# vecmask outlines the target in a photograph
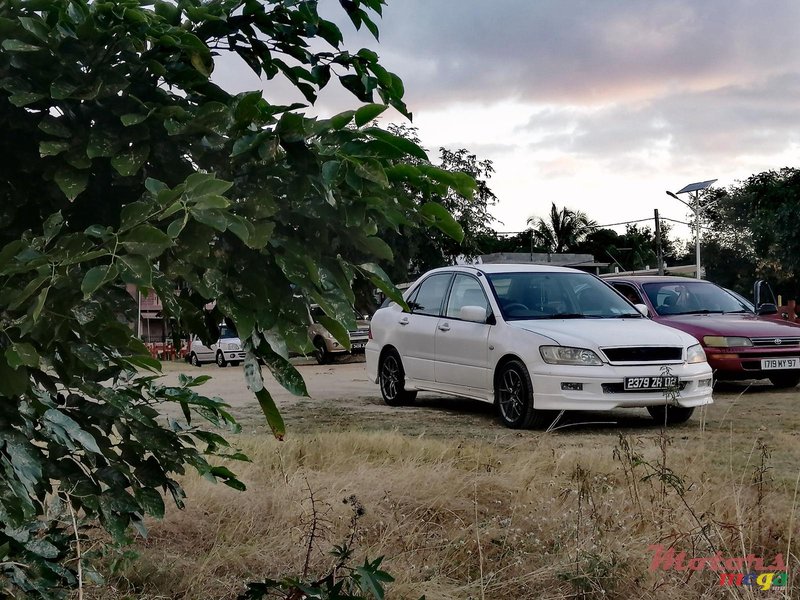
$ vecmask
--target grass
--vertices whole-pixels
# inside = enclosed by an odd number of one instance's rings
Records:
[[[747,588],[721,588],[714,572],[649,571],[652,544],[671,545],[691,556],[743,556],[752,553],[770,560],[779,552],[787,556],[791,571],[797,570],[795,509],[800,453],[794,432],[793,393],[781,402],[772,397],[759,409],[788,414],[767,430],[754,418],[729,419],[731,404],[742,403],[741,414],[759,413],[753,401],[732,395],[686,426],[662,432],[659,428],[640,424],[567,428],[554,433],[513,432],[496,427],[481,409],[469,412],[456,428],[450,418],[425,422],[423,435],[411,435],[407,413],[401,430],[389,430],[391,419],[333,432],[330,418],[309,424],[280,444],[261,432],[244,434],[235,440],[253,460],[233,466],[249,488],[243,494],[189,475],[182,480],[189,498],[187,510],[170,509],[165,520],[151,523],[149,539],[134,544],[140,559],[122,565],[105,586],[86,590],[92,598],[235,598],[247,581],[301,574],[308,559],[310,576],[324,574],[334,563],[330,548],[353,536],[357,562],[385,555],[383,567],[397,579],[388,589],[388,598],[466,599],[529,598],[751,598],[767,593]],[[353,495],[366,511],[353,532]],[[792,585],[770,591],[771,597],[792,597]],[[318,532],[307,555],[312,523]],[[312,519],[311,493],[317,517]]]

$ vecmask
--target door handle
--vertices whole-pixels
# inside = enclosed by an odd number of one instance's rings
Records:
[[[449,331],[450,329],[450,327],[448,323],[444,323],[438,326],[438,328],[439,330],[444,331]]]
[[[406,325],[410,322],[409,321],[408,317],[403,317],[403,318],[399,320],[399,324],[402,325]]]

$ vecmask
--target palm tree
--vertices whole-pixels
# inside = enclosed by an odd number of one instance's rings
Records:
[[[597,221],[590,220],[584,212],[572,210],[564,207],[559,210],[553,202],[548,219],[537,217],[530,217],[526,222],[534,228],[533,233],[538,245],[542,246],[555,253],[559,253],[567,251],[583,240],[586,236],[597,228]]]

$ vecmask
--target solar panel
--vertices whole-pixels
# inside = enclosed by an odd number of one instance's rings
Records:
[[[716,179],[706,181],[693,183],[687,185],[676,193],[678,194],[692,192],[702,190],[707,188],[711,186],[711,185],[718,180]]]

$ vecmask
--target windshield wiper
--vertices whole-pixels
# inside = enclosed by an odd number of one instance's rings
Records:
[[[644,316],[640,313],[636,312],[637,313],[628,313],[617,315],[615,315],[611,317],[605,317],[608,318],[625,318],[642,317]]]
[[[541,318],[550,319],[571,319],[586,318],[586,315],[579,313],[555,313],[557,314],[547,315]]]
[[[670,313],[665,314],[665,316],[677,315],[700,314],[724,314],[724,311],[716,310],[703,309],[701,310],[686,311],[682,312]]]

